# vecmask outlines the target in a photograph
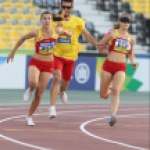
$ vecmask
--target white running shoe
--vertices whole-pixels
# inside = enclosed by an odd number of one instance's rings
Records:
[[[61,101],[65,104],[68,102],[68,98],[66,93],[65,92],[61,92],[63,93],[60,93],[60,97]]]
[[[26,119],[28,125],[30,126],[34,126],[35,124],[33,121],[32,117],[27,116]]]
[[[55,118],[57,117],[56,110],[55,109],[51,109],[50,107],[50,113],[49,117],[50,119]]]
[[[24,94],[23,99],[26,103],[28,100],[29,100],[32,93],[30,90],[30,88],[28,88]]]

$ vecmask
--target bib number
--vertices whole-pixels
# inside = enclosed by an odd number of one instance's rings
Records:
[[[40,43],[39,48],[40,52],[49,52],[50,51],[55,47],[56,43],[54,42],[43,42],[45,43]]]
[[[130,42],[124,39],[116,39],[115,44],[115,49],[118,50],[126,50],[127,51],[131,49],[131,47]]]

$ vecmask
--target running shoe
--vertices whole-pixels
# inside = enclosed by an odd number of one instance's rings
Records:
[[[55,118],[57,117],[56,110],[55,109],[51,109],[50,107],[50,113],[49,117],[50,119]]]
[[[61,101],[65,104],[68,102],[68,98],[66,93],[64,92],[63,92],[59,94],[60,96]]]
[[[29,101],[30,97],[32,93],[30,90],[30,88],[28,88],[24,94],[23,99],[25,102]]]
[[[33,121],[32,117],[27,116],[26,119],[28,125],[30,126],[34,126],[35,124]]]
[[[109,124],[110,126],[114,126],[114,125],[117,121],[117,120],[114,116],[112,119],[111,117]]]

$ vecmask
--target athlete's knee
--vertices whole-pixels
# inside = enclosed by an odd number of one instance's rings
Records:
[[[37,87],[37,83],[35,82],[29,82],[29,87],[33,89]]]
[[[56,71],[53,75],[53,82],[55,83],[59,83],[61,80],[61,74],[57,72]]]

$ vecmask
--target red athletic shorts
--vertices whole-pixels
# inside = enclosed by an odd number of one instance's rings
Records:
[[[74,68],[75,61],[70,60],[63,58],[54,56],[54,70],[60,70],[62,74],[62,79],[67,80],[65,81],[70,81],[71,79],[71,78]]]
[[[54,61],[44,61],[38,60],[34,58],[31,58],[31,59],[28,66],[34,66],[39,69],[40,72],[46,72],[53,73],[54,67]]]
[[[124,63],[119,63],[110,61],[107,59],[106,59],[102,67],[104,71],[106,71],[113,75],[117,72],[120,71],[126,72],[126,63],[122,62]]]

